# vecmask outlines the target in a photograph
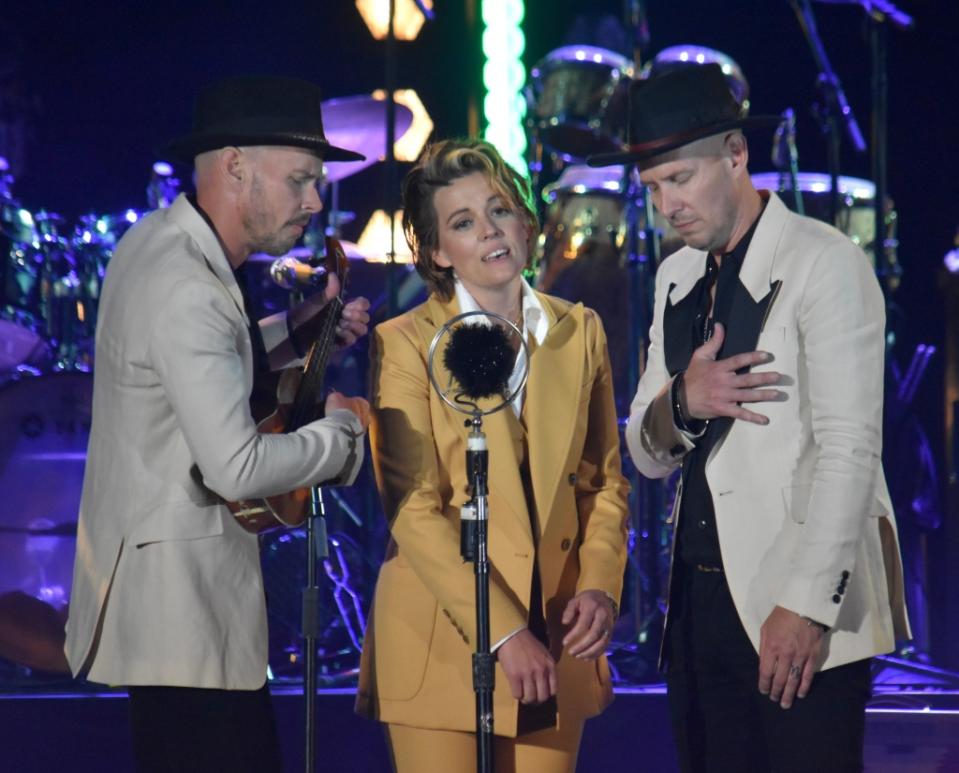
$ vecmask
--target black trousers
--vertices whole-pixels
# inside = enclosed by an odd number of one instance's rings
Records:
[[[235,773],[282,773],[281,754],[269,689],[265,686],[254,691],[167,687],[128,687],[134,753],[137,773],[212,773],[217,770]]]
[[[870,661],[863,660],[816,674],[808,695],[785,710],[758,691],[758,658],[735,609],[724,574],[717,572],[703,572],[677,564],[672,595],[671,621],[666,640],[668,698],[680,766],[683,773],[850,773],[863,771],[865,708],[871,689]]]

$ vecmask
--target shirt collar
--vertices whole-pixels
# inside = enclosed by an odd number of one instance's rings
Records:
[[[526,280],[521,275],[522,313],[522,319],[525,333],[531,333],[538,346],[542,344],[549,330],[549,320],[541,302]],[[458,278],[455,281],[455,294],[461,313],[483,310]]]

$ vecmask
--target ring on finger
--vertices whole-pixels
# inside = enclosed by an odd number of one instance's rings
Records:
[[[802,667],[797,664],[793,664],[789,667],[788,674],[789,677],[795,679],[800,679],[802,672]]]

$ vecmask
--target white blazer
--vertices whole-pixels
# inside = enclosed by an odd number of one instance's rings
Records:
[[[92,424],[79,519],[77,551],[65,648],[72,670],[101,683],[253,689],[264,684],[267,662],[267,627],[257,538],[243,530],[220,501],[271,495],[327,480],[352,481],[363,458],[362,429],[352,413],[340,410],[291,434],[258,434],[248,406],[253,376],[251,343],[240,290],[214,231],[182,194],[170,208],[150,214],[121,240],[107,272],[99,311]],[[285,320],[281,314],[262,326],[267,350],[286,340]]]
[[[743,289],[728,323],[722,357],[756,349],[772,353],[774,361],[758,370],[777,370],[785,377],[777,388],[786,394],[785,401],[759,403],[755,410],[769,417],[768,426],[726,419],[728,429],[706,461],[706,476],[714,504],[721,554],[731,594],[748,635],[758,650],[760,627],[776,604],[828,625],[823,668],[828,668],[893,650],[896,636],[908,638],[896,525],[880,461],[884,363],[884,300],[866,255],[839,231],[821,222],[792,214],[774,193],[770,195],[738,275]],[[647,409],[666,405],[657,398],[688,361],[692,320],[680,309],[693,306],[681,303],[704,273],[706,253],[686,247],[667,259],[658,270],[648,361],[634,401],[626,435],[633,461],[644,475],[660,479],[678,468],[693,442],[673,428],[671,442],[657,441]]]

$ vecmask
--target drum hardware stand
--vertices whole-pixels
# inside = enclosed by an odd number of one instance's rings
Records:
[[[631,164],[627,164],[623,188],[626,192],[626,246],[631,318],[629,335],[628,384],[634,389],[645,367],[644,357],[648,344],[646,334],[652,321],[654,277],[660,260],[660,235],[655,224],[655,213],[648,191],[633,177]],[[662,481],[646,479],[633,467],[630,478],[635,494],[632,523],[635,560],[629,561],[635,576],[630,586],[633,590],[631,609],[633,619],[632,642],[638,645],[653,644],[655,650],[656,641],[650,642],[648,628],[656,618],[660,602],[658,533],[660,526],[659,519],[663,509],[664,487]],[[640,227],[645,218],[645,228]]]
[[[795,138],[795,114],[791,106],[782,112],[782,120],[774,136],[771,156],[773,165],[780,173],[780,186],[782,190],[784,177],[788,176],[794,200],[795,212],[800,215],[805,215],[802,192],[798,179],[799,172],[798,165],[798,153]]]
[[[461,509],[461,555],[465,561],[473,561],[475,585],[476,649],[472,657],[472,678],[476,701],[476,735],[477,773],[493,773],[494,765],[493,749],[494,727],[493,695],[495,683],[495,656],[490,650],[488,526],[489,521],[487,480],[489,461],[489,453],[485,434],[482,430],[483,416],[492,414],[510,405],[523,390],[529,375],[530,351],[521,329],[507,318],[495,313],[480,310],[461,313],[445,323],[431,341],[428,354],[428,376],[433,387],[444,402],[453,409],[470,417],[464,425],[471,428],[467,439],[466,462],[470,499]],[[520,383],[493,408],[483,410],[472,400],[476,398],[467,382],[469,374],[452,374],[450,387],[444,390],[437,380],[434,368],[434,357],[440,341],[456,324],[472,317],[483,317],[494,323],[498,321],[518,336],[526,364]],[[461,388],[450,398],[453,380],[459,381]]]
[[[873,106],[871,132],[872,146],[871,168],[875,186],[874,209],[875,226],[874,251],[877,272],[888,297],[898,286],[902,271],[896,255],[897,242],[894,233],[896,213],[887,206],[887,142],[888,138],[887,43],[887,22],[902,30],[910,30],[914,24],[913,19],[901,11],[889,0],[874,0],[863,6],[869,17],[869,25],[872,69],[871,84]]]
[[[841,134],[837,123],[841,120],[856,152],[864,153],[867,147],[852,110],[843,91],[839,78],[830,64],[816,26],[810,0],[788,0],[793,8],[818,68],[817,87],[822,97],[816,115],[828,144],[827,155],[831,189],[828,223],[835,224],[840,204],[839,181]]]

